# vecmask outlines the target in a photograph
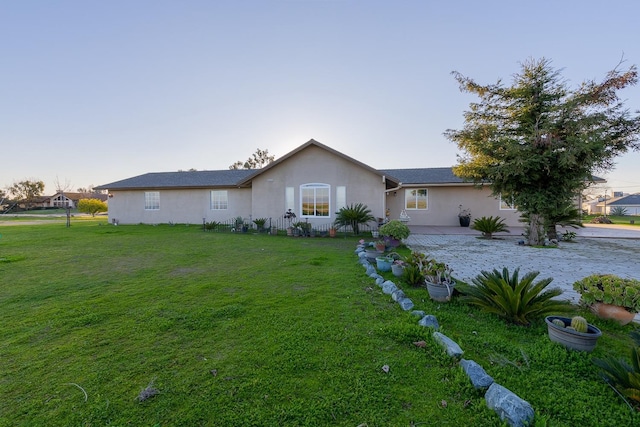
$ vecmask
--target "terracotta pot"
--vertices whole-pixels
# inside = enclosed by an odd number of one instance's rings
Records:
[[[624,307],[603,303],[598,302],[591,305],[590,310],[595,314],[602,319],[610,319],[618,321],[621,325],[625,325],[631,322],[635,318],[635,313],[627,311]]]

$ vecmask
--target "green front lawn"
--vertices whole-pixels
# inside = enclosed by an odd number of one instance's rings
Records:
[[[497,415],[486,407],[482,393],[475,391],[460,368],[434,343],[430,330],[422,327],[366,276],[354,253],[358,238],[299,238],[253,234],[204,232],[197,226],[110,226],[104,218],[72,222],[70,229],[61,224],[0,226],[0,313],[0,426],[123,426],[319,426],[502,425]],[[613,353],[626,356],[630,342],[627,335],[630,328],[596,320],[604,334],[593,354],[570,352],[548,340],[543,320],[527,328],[512,326],[458,302],[439,304],[430,303],[425,289],[404,289],[419,309],[437,316],[443,332],[459,343],[467,358],[479,362],[498,382],[533,404],[537,425],[562,426],[588,425],[617,426],[639,422],[618,396],[600,380],[591,358]],[[156,394],[141,402],[142,390]],[[426,348],[412,344],[424,339]]]
[[[634,215],[617,216],[613,216],[607,215],[607,218],[611,220],[613,224],[628,225],[640,226],[640,216]],[[590,223],[592,219],[602,216],[600,215],[588,215],[583,217],[583,222],[586,224]],[[633,224],[631,223],[633,220]]]

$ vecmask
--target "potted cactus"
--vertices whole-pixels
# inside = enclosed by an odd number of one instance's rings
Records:
[[[589,323],[582,316],[575,316],[571,318],[556,316],[548,316],[544,319],[547,324],[549,337],[551,341],[559,343],[569,349],[580,351],[590,352],[595,348],[598,338],[602,335],[601,330]]]

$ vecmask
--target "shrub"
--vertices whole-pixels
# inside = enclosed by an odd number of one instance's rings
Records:
[[[569,311],[571,306],[569,301],[552,299],[562,294],[562,290],[558,288],[546,289],[553,279],[547,278],[534,283],[534,279],[538,276],[539,272],[530,272],[519,279],[519,267],[514,272],[510,277],[508,269],[504,268],[501,273],[496,269],[491,272],[484,271],[472,280],[473,285],[461,284],[457,287],[464,295],[461,300],[477,306],[488,312],[496,314],[515,324],[527,325],[535,318],[544,317],[553,313]]]
[[[492,239],[494,233],[503,232],[510,232],[504,222],[505,220],[499,216],[493,217],[494,216],[487,217],[483,216],[483,217],[475,219],[471,227],[471,228],[476,230],[482,232],[483,237],[488,239]]]
[[[88,213],[93,217],[97,213],[103,212],[107,212],[108,208],[108,204],[96,198],[91,198],[89,199],[80,199],[78,203],[78,211],[84,213]]]
[[[608,218],[605,216],[598,216],[600,217],[596,217],[591,220],[590,223],[603,224],[612,224],[612,221]]]
[[[631,349],[631,365],[623,359],[617,359],[610,356],[603,358],[594,358],[592,362],[603,370],[602,375],[603,379],[622,396],[635,401],[636,405],[640,404],[640,332],[637,330],[629,333],[634,343]]]
[[[397,240],[401,240],[406,238],[410,235],[410,230],[408,226],[402,222],[398,220],[392,220],[379,228],[379,235],[393,238]]]
[[[361,224],[365,224],[371,221],[375,221],[376,219],[371,213],[370,209],[365,205],[361,203],[356,204],[351,204],[350,206],[341,208],[336,214],[335,226],[339,227],[346,226],[351,226],[354,234],[359,235],[359,228]]]

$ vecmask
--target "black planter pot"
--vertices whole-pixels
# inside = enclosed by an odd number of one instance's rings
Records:
[[[459,217],[459,222],[461,227],[469,227],[470,225],[470,217]]]

